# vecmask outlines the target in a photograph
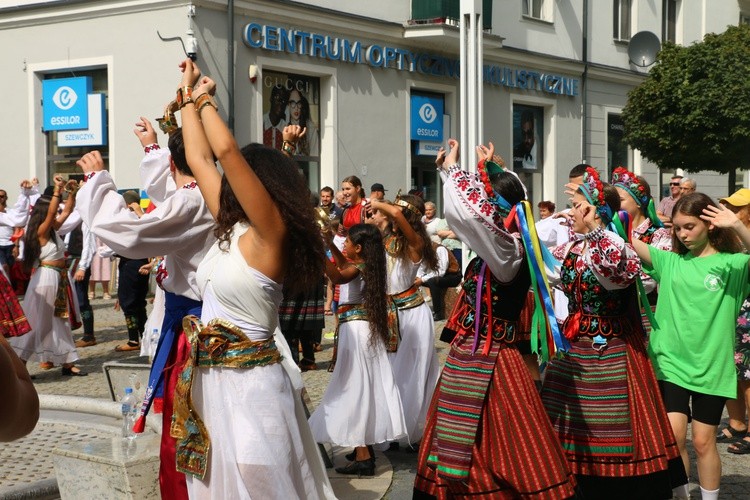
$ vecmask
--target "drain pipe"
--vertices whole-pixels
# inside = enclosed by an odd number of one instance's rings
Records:
[[[587,107],[587,90],[588,84],[587,80],[588,72],[588,29],[589,13],[588,0],[583,0],[582,35],[582,60],[584,68],[582,75],[582,82],[581,86],[582,96],[582,132],[581,153],[582,163],[587,163],[588,150],[587,143],[588,128]]]
[[[235,62],[235,58],[234,9],[234,0],[228,0],[227,30],[228,38],[228,72],[228,84],[227,88],[228,96],[227,108],[228,118],[227,123],[230,130],[234,135],[235,121]]]

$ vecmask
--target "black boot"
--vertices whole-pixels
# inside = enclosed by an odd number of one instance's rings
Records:
[[[358,477],[365,476],[374,476],[375,466],[375,460],[371,458],[366,460],[350,462],[347,466],[335,469],[339,474],[354,475],[358,475]]]

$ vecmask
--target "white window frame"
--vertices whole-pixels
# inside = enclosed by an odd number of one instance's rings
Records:
[[[552,12],[553,0],[521,0],[521,5],[522,9],[521,12],[523,18],[548,22],[552,22]],[[535,15],[535,6],[538,7],[538,15]]]
[[[680,30],[682,1],[680,0],[663,0],[662,25],[662,41],[669,41],[673,43],[681,43],[681,28]],[[668,5],[673,2],[674,6],[674,19],[675,23],[674,30],[674,39],[670,40],[668,37],[668,16],[669,18]]]
[[[628,42],[632,36],[634,28],[634,4],[633,0],[614,0],[613,5],[613,39],[616,41],[621,41]],[[627,34],[623,33],[622,13],[626,8],[628,11],[629,21],[627,26],[628,32]]]

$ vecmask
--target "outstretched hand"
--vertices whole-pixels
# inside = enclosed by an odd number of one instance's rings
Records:
[[[207,92],[210,96],[214,96],[216,91],[216,84],[213,79],[207,76],[202,76],[196,84],[193,93],[195,98]]]
[[[147,118],[141,116],[139,121],[135,125],[134,132],[143,147],[153,144],[157,143],[157,135],[150,122]]]
[[[282,132],[282,139],[296,145],[297,141],[301,138],[305,136],[307,131],[306,127],[302,127],[299,125],[290,124],[285,126]]]
[[[192,60],[188,58],[183,61],[179,64],[180,69],[182,73],[182,77],[180,87],[190,86],[191,87],[195,85],[198,81],[201,75],[201,72],[199,68]]]
[[[708,206],[703,210],[703,214],[699,217],[714,227],[723,228],[730,228],[741,223],[736,214],[724,206],[720,204],[717,206]]]
[[[441,147],[438,152],[438,156],[436,159],[436,164],[439,168],[443,168],[444,165],[449,167],[459,162],[459,144],[457,140],[452,138],[448,139],[448,143],[449,151],[446,153],[445,149]]]
[[[99,151],[95,150],[82,156],[76,163],[82,170],[85,174],[104,170],[104,163],[101,155]]]
[[[493,160],[495,148],[492,142],[489,142],[489,147],[482,144],[476,147],[477,156],[480,161],[482,160],[489,161]]]

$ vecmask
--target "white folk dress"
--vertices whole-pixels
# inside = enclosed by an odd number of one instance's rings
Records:
[[[334,372],[319,405],[309,419],[311,429],[317,442],[352,447],[382,443],[399,439],[407,435],[401,401],[388,358],[385,345],[379,338],[371,339],[369,323],[363,320],[351,320],[339,324],[337,358]],[[363,303],[363,278],[359,275],[349,283],[340,286],[340,305]]]
[[[9,338],[8,341],[18,356],[24,360],[48,362],[58,365],[76,362],[79,358],[72,335],[69,319],[54,316],[55,304],[61,274],[52,268],[36,267],[33,272],[22,305],[23,310],[32,328],[30,332],[22,336]],[[56,233],[41,249],[39,262],[64,259],[65,245]],[[71,308],[76,311],[76,305]]]
[[[318,450],[305,419],[299,396],[283,362],[249,369],[223,368],[200,368],[195,371],[192,393],[194,406],[206,425],[211,441],[207,473],[203,480],[187,476],[189,497],[205,499],[304,499],[335,498]],[[248,226],[238,223],[234,228],[228,252],[222,251],[216,242],[198,268],[197,278],[203,297],[202,320],[204,324],[215,318],[228,320],[243,330],[250,340],[261,341],[272,336],[278,325],[278,306],[282,298],[282,286],[256,270],[248,266],[238,247],[238,238],[247,231]]]
[[[430,403],[440,374],[440,367],[435,349],[434,326],[431,310],[425,302],[418,306],[404,310],[398,309],[398,318],[400,338],[397,352],[389,356],[393,367],[394,376],[399,389],[406,419],[409,443],[417,443],[422,436]],[[388,273],[388,295],[396,294],[407,290],[413,286],[421,261],[415,263],[405,259],[387,255]]]

